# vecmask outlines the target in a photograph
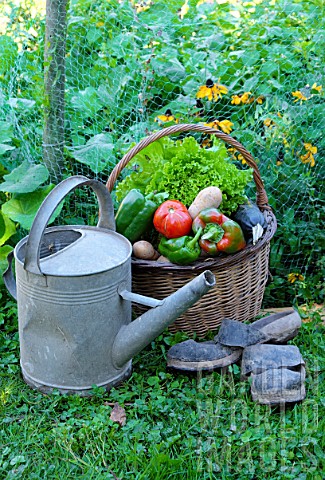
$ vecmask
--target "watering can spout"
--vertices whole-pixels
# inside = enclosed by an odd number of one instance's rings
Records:
[[[167,327],[171,324],[183,313],[205,294],[209,289],[215,285],[215,278],[211,271],[207,270],[195,278],[171,295],[163,300],[156,300],[130,293],[121,292],[121,296],[127,300],[137,301],[153,307],[148,311],[129,324],[121,327],[114,341],[112,353],[113,361],[116,367],[120,368],[130,360],[160,334]]]

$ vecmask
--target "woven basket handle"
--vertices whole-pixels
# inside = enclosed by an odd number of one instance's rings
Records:
[[[181,132],[193,131],[216,135],[220,139],[234,147],[240,154],[242,154],[249,167],[253,168],[253,176],[257,191],[256,196],[256,202],[260,209],[269,209],[268,203],[268,199],[258,167],[252,156],[243,146],[243,145],[232,137],[218,130],[198,124],[180,124],[168,127],[154,133],[143,139],[123,156],[119,163],[115,166],[110,175],[106,184],[107,189],[111,192],[118,177],[123,169],[135,155],[150,144],[159,139],[166,136]]]

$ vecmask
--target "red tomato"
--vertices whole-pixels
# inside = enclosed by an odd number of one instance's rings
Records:
[[[154,214],[153,223],[156,230],[167,238],[176,238],[190,234],[192,227],[192,219],[186,207],[180,202],[176,200],[167,200],[160,205]]]

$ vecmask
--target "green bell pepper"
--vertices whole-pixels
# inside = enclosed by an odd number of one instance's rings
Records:
[[[138,189],[132,189],[122,201],[118,209],[115,217],[116,223],[116,230],[128,239],[129,241],[134,242],[138,240],[152,224],[152,220],[155,212],[158,207],[166,198],[167,194],[165,193],[155,193],[153,192],[145,196]]]
[[[158,246],[158,250],[161,254],[169,259],[173,263],[181,265],[186,265],[191,263],[198,259],[200,255],[201,251],[198,241],[202,231],[203,230],[199,228],[194,238],[189,236],[184,236],[172,239],[162,238]]]

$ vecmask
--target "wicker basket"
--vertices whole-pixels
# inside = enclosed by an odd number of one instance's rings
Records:
[[[166,128],[151,135],[142,140],[129,151],[114,168],[107,182],[107,187],[111,192],[115,183],[122,170],[135,155],[151,143],[165,136],[176,133],[192,131],[215,135],[235,148],[245,159],[247,163],[253,170],[253,176],[256,187],[256,200],[257,204],[267,220],[267,228],[262,237],[255,246],[249,245],[243,250],[235,254],[213,258],[200,259],[189,266],[181,266],[169,263],[159,263],[155,261],[146,261],[132,258],[132,287],[133,291],[140,294],[162,299],[176,291],[195,276],[208,269],[216,276],[216,285],[180,317],[174,323],[169,329],[174,333],[179,330],[202,337],[209,331],[216,330],[223,318],[232,318],[241,321],[250,321],[259,313],[268,276],[270,241],[274,234],[277,226],[275,217],[268,205],[268,200],[258,168],[251,154],[238,142],[232,137],[212,128],[200,125],[182,124]],[[137,316],[148,309],[139,305],[133,305],[134,310]]]

